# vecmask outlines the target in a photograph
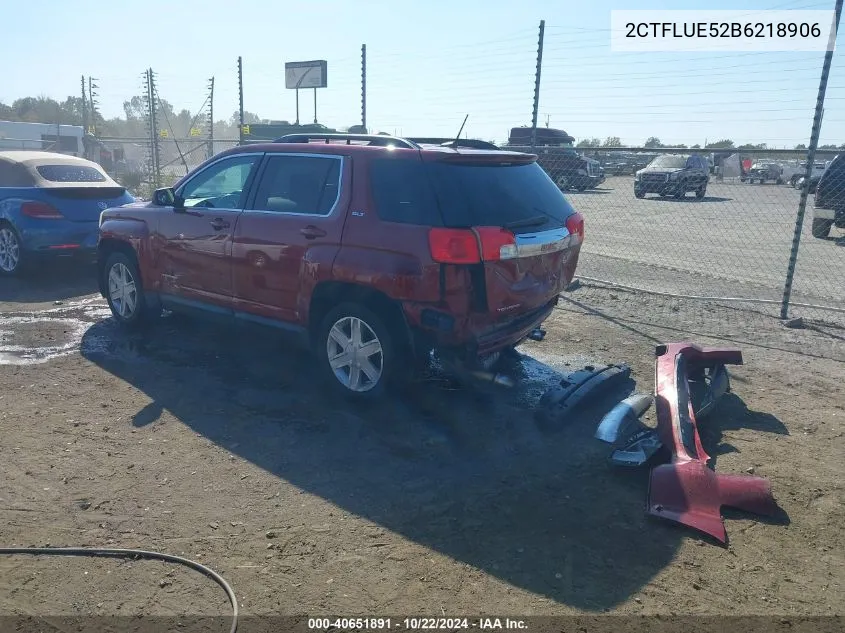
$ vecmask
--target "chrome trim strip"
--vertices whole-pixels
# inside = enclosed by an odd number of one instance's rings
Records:
[[[514,256],[506,259],[526,257],[540,255],[559,251],[567,249],[570,245],[572,240],[570,233],[564,226],[560,228],[534,233],[516,235],[516,252]]]
[[[636,423],[643,414],[651,405],[653,401],[653,396],[646,394],[633,394],[620,402],[609,412],[602,419],[594,435],[596,439],[609,443],[614,443],[618,441],[622,432],[627,430],[625,425]]]

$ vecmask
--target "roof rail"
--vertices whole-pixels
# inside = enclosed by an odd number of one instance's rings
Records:
[[[460,147],[477,149],[500,150],[501,148],[494,144],[489,142],[477,139],[454,139],[435,137],[410,137],[407,140],[420,144],[430,144],[445,147]]]
[[[375,146],[397,146],[409,149],[420,149],[416,143],[402,138],[386,135],[346,134],[339,133],[335,134],[307,133],[299,133],[285,135],[274,140],[273,142],[280,143],[308,143],[312,141],[323,141],[327,144],[333,141],[345,141],[348,146],[352,141],[368,141],[368,145]]]

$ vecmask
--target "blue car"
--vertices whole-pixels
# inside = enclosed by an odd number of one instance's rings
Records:
[[[133,202],[134,198],[96,163],[80,158],[63,154],[40,151],[9,150],[0,152],[0,276],[17,275],[37,260],[53,257],[74,255],[94,258],[96,254],[100,213],[105,209]]]

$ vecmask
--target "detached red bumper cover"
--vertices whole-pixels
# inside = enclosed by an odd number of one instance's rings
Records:
[[[717,474],[707,466],[710,460],[701,443],[689,391],[688,376],[704,368],[730,364],[742,364],[741,350],[731,348],[704,348],[688,342],[681,342],[658,346],[656,350],[655,387],[655,405],[658,432],[664,445],[672,451],[672,462],[654,468],[651,473],[647,504],[648,514],[678,522],[704,532],[725,543],[727,538],[721,515],[723,505],[763,515],[773,515],[779,510],[766,479],[749,475]]]

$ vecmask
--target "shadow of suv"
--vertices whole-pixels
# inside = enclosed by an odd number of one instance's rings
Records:
[[[154,192],[153,201],[109,209],[101,214],[98,249],[100,289],[118,323],[133,327],[160,315],[162,308],[273,326],[292,333],[316,355],[327,383],[344,395],[360,399],[380,396],[388,382],[404,377],[436,348],[443,358],[471,371],[487,366],[489,359],[526,339],[549,316],[575,273],[584,232],[584,221],[537,162],[536,155],[495,150],[424,144],[389,136],[297,134],[269,143],[237,147],[215,155],[171,187]]]
[[[839,228],[845,228],[845,154],[838,154],[830,163],[821,176],[815,188],[814,211],[812,226],[813,237],[824,238],[828,236],[833,225]]]
[[[661,154],[654,159],[647,167],[636,172],[634,183],[634,193],[637,198],[642,198],[648,193],[656,193],[662,196],[673,196],[677,198],[683,198],[687,192],[694,192],[698,199],[704,198],[709,180],[710,167],[707,159],[699,155]]]

